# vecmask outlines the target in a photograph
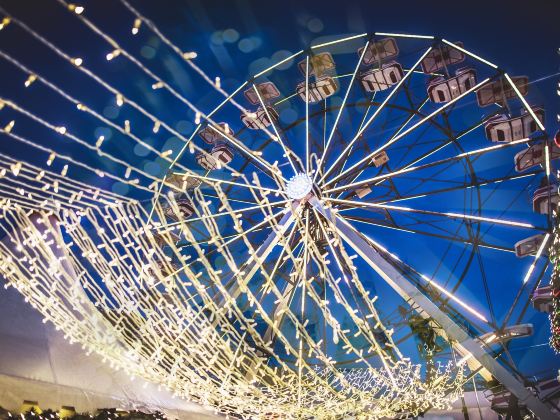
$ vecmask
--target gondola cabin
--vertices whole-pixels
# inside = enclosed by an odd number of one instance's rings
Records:
[[[335,63],[333,58],[331,54],[327,52],[323,52],[309,57],[309,70],[308,77],[312,77],[321,78],[325,76],[333,76],[335,69]],[[301,73],[305,76],[307,69],[307,60],[303,60],[297,63]]]
[[[515,244],[515,252],[517,257],[524,257],[530,255],[535,255],[540,247],[545,236],[544,234],[539,234],[524,239],[520,241]],[[542,250],[546,254],[546,250]]]
[[[280,97],[280,92],[274,83],[270,82],[265,82],[254,85],[256,89],[257,89],[261,99],[256,93],[254,88],[252,87],[244,91],[244,95],[247,100],[253,105],[262,106],[261,100],[266,104]]]
[[[533,211],[542,214],[550,214],[552,210],[556,208],[560,200],[560,196],[558,192],[558,185],[551,185],[539,188],[534,192],[533,197]]]
[[[216,168],[216,161],[212,154],[207,152],[200,152],[196,154],[196,160],[199,165],[204,169],[208,171],[213,170]]]
[[[518,172],[522,172],[532,167],[539,165],[546,166],[545,160],[546,156],[545,149],[545,142],[541,143],[537,143],[517,153],[514,158],[515,164],[515,170]],[[549,144],[549,159],[552,161],[560,158],[560,148],[553,142]]]
[[[202,183],[201,179],[191,176],[186,173],[182,174],[177,173],[173,173],[166,177],[165,181],[173,185],[178,189],[182,191],[191,190],[199,187]]]
[[[505,77],[502,77],[492,83],[488,83],[481,87],[477,92],[477,99],[479,106],[484,107],[493,104],[505,105],[506,100],[515,98],[517,95],[509,82]],[[522,96],[527,95],[529,85],[527,76],[519,76],[511,78],[517,88]]]
[[[226,136],[233,134],[227,123],[222,122],[218,124],[217,123],[218,127],[207,126],[203,129],[199,131],[199,136],[203,139],[205,143],[209,144],[213,144],[218,141],[227,138]]]
[[[315,103],[325,99],[333,95],[338,89],[338,85],[335,79],[331,77],[324,77],[313,82],[309,81],[308,84],[308,103]],[[304,81],[297,85],[296,93],[297,93],[303,101],[306,101],[306,82]]]
[[[180,220],[184,220],[190,218],[194,214],[195,210],[193,205],[191,201],[187,198],[180,198],[176,200],[177,209],[170,205],[164,207],[164,214],[169,218],[178,222]],[[178,213],[175,211],[178,210]]]
[[[550,285],[546,286],[540,287],[533,292],[531,299],[533,306],[537,311],[541,312],[548,313],[552,312],[553,307],[552,306],[552,289]]]
[[[216,167],[219,169],[224,165],[228,165],[233,160],[234,154],[232,149],[228,146],[224,144],[218,144],[212,149],[211,154],[214,159],[216,163]]]
[[[500,331],[489,332],[480,336],[478,339],[488,345],[500,342],[504,343],[512,340],[513,339],[523,338],[531,336],[533,333],[533,325],[528,323],[526,324],[519,324],[507,327],[506,327]]]
[[[360,75],[360,81],[365,91],[370,92],[376,92],[385,90],[401,81],[404,75],[401,65],[394,61],[392,61],[383,65],[381,68],[373,69],[366,71]]]
[[[251,114],[244,113],[241,115],[241,119],[244,125],[250,129],[254,130],[267,128],[273,123],[277,123],[279,116],[276,110],[272,107],[268,106],[265,112],[265,108],[259,107],[257,111]]]
[[[458,69],[455,76],[447,79],[443,77],[437,77],[430,82],[427,89],[430,100],[435,103],[442,103],[449,102],[476,85],[476,73],[474,69],[468,68]]]
[[[382,151],[373,157],[373,162],[375,167],[378,168],[382,166],[388,162],[389,160],[388,154],[384,151]]]
[[[355,194],[360,198],[362,198],[372,192],[372,189],[368,187],[362,187],[355,190]]]
[[[396,57],[399,53],[399,49],[395,39],[390,37],[389,38],[385,38],[375,42],[371,42],[367,45],[367,49],[364,54],[362,61],[363,65],[370,65],[381,61],[386,59],[390,59]],[[364,48],[363,47],[358,50],[358,55],[361,56]]]
[[[465,54],[461,51],[447,44],[442,44],[438,47],[434,47],[421,62],[422,71],[427,74],[433,73],[443,69],[447,66],[458,64],[465,60]],[[462,48],[464,43],[456,41],[456,45]]]
[[[528,112],[524,112],[520,117],[508,118],[506,114],[497,115],[490,119],[485,125],[485,130],[486,138],[494,142],[509,142],[522,139],[527,138],[539,130],[537,123]],[[541,123],[544,123],[544,109],[539,107],[533,110],[535,114]]]
[[[552,379],[544,380],[539,381],[535,386],[537,390],[540,399],[545,400],[549,400],[557,398],[560,396],[560,383],[557,377]]]

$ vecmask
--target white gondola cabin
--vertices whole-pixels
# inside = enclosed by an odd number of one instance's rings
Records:
[[[462,69],[458,69],[455,76],[447,79],[443,77],[438,77],[434,79],[429,83],[427,91],[431,101],[437,103],[443,103],[448,102],[465,92],[476,84],[476,73],[474,69],[470,68],[464,68]]]
[[[533,197],[533,211],[542,214],[550,214],[551,210],[555,209],[557,207],[560,200],[560,196],[558,192],[558,186],[553,184],[553,185],[546,186],[539,188],[534,192]]]
[[[486,138],[494,142],[509,142],[526,138],[539,130],[537,123],[528,112],[523,112],[521,116],[512,118],[509,118],[504,114],[493,116],[485,125],[485,130]],[[544,118],[545,114],[543,108],[540,107],[532,109],[540,122],[544,124]]]
[[[228,165],[233,160],[234,154],[233,150],[225,144],[218,144],[212,149],[211,154],[215,161],[216,166],[219,170],[223,165]]]
[[[200,152],[196,154],[196,160],[199,165],[203,168],[208,171],[212,170],[216,168],[216,160],[211,153],[205,152]]]
[[[241,115],[241,119],[245,126],[252,130],[263,129],[269,127],[273,123],[277,123],[279,116],[276,110],[272,107],[268,106],[266,110],[260,106],[255,113],[249,114],[245,113]]]
[[[166,182],[167,182],[175,186],[180,190],[184,191],[189,190],[196,188],[202,184],[202,179],[191,176],[186,173],[185,174],[173,173],[166,178]]]
[[[270,82],[264,82],[255,85],[263,102],[266,104],[281,96],[280,95],[280,92],[274,83]],[[252,87],[244,91],[244,95],[247,100],[253,105],[261,105],[259,98],[253,87]]]
[[[489,332],[484,334],[479,337],[479,340],[489,345],[499,342],[507,342],[513,339],[528,337],[533,334],[533,325],[529,323],[525,324],[519,324],[507,327],[506,327],[500,331]]]
[[[368,187],[363,187],[355,190],[356,195],[360,198],[362,198],[372,192],[372,189]]]
[[[539,234],[524,239],[520,241],[515,244],[515,252],[517,257],[524,257],[530,255],[535,255],[540,247],[545,236],[544,234]],[[547,249],[543,250],[544,255],[546,255],[546,250]]]
[[[381,68],[376,68],[365,71],[360,76],[360,81],[364,89],[368,92],[376,92],[385,90],[399,82],[404,76],[402,68],[400,64],[394,61],[392,61],[383,65]]]
[[[496,103],[501,105],[505,105],[506,100],[515,98],[517,95],[515,91],[505,77],[502,77],[491,83],[489,83],[481,87],[477,92],[477,99],[479,106],[484,107]],[[529,85],[527,76],[511,77],[511,79],[523,97],[528,93],[528,87]]]
[[[373,162],[376,168],[378,168],[382,166],[388,162],[389,160],[388,154],[384,151],[381,152],[373,157]]]
[[[536,165],[546,165],[545,160],[546,156],[545,149],[545,143],[536,143],[516,154],[514,159],[515,163],[515,170],[518,172],[522,172]],[[549,157],[550,161],[560,159],[560,147],[554,142],[549,143]]]
[[[542,400],[549,400],[557,398],[560,394],[560,383],[557,377],[552,379],[544,380],[539,381],[535,386],[537,390],[539,398]]]
[[[321,78],[325,76],[333,76],[335,69],[335,63],[333,58],[331,54],[327,52],[323,52],[309,57],[309,77],[315,76],[317,78]],[[307,68],[307,60],[303,60],[297,63],[301,73],[305,76]]]
[[[394,38],[389,37],[380,40],[376,42],[371,42],[368,44],[366,52],[364,54],[362,62],[365,65],[370,65],[376,63],[378,63],[383,60],[392,58],[396,57],[399,53],[399,49],[396,42]],[[363,47],[358,50],[358,55],[362,56],[361,55],[363,51]]]
[[[169,218],[176,221],[188,219],[190,217],[194,214],[195,210],[191,201],[187,198],[180,198],[175,201],[178,209],[178,214],[173,206],[169,205],[164,207],[164,214]]]
[[[335,79],[331,77],[324,77],[313,82],[309,81],[308,86],[308,93],[309,103],[315,103],[327,98],[333,95],[338,89],[338,85]],[[306,85],[305,81],[304,81],[297,85],[296,93],[300,96],[302,100],[306,101]]]
[[[507,389],[501,385],[490,390],[485,390],[484,394],[486,398],[491,404],[491,409],[497,413],[503,415],[508,413],[510,409],[511,397],[511,392]],[[524,410],[522,403],[518,403],[518,407],[522,410]]]
[[[431,50],[421,62],[422,70],[423,72],[428,74],[436,72],[448,66],[458,64],[465,60],[465,54],[461,51],[447,44],[442,44],[442,45]],[[460,42],[455,42],[456,45],[462,48],[463,44]]]
[[[552,289],[550,285],[546,286],[540,287],[535,290],[532,295],[531,299],[533,306],[537,311],[541,312],[548,313],[552,312],[553,307],[552,306]]]
[[[222,140],[223,141],[226,135],[231,135],[232,132],[227,123],[223,122],[218,124],[218,127],[213,127],[207,126],[203,129],[199,131],[199,136],[208,144],[213,144],[218,141]]]

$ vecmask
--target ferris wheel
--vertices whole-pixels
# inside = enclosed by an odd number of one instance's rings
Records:
[[[560,157],[560,148],[548,140],[544,128],[544,109],[527,104],[530,83],[526,77],[510,77],[494,64],[466,50],[460,42],[454,43],[432,37],[377,33],[334,40],[311,46],[252,76],[206,117],[183,149],[195,154],[198,171],[170,171],[166,180],[184,192],[169,199],[160,189],[161,211],[172,218],[159,218],[161,232],[174,232],[183,256],[195,261],[191,267],[207,282],[212,305],[240,308],[234,325],[250,324],[254,331],[243,335],[267,366],[290,369],[320,382],[331,363],[352,373],[374,367],[388,372],[408,357],[400,348],[410,336],[417,338],[417,352],[426,363],[419,377],[430,383],[436,361],[454,359],[456,368],[466,363],[471,374],[448,380],[446,393],[477,373],[496,388],[491,395],[497,410],[512,393],[543,419],[550,411],[521,384],[522,373],[506,369],[493,359],[499,346],[505,349],[512,339],[532,335],[533,325],[510,322],[527,283],[539,285],[534,268],[549,243],[553,209],[558,201],[550,171],[551,160]],[[504,265],[517,264],[520,258],[533,260],[528,272],[507,281],[516,292],[507,303],[511,310],[499,320],[495,315],[485,259]],[[475,284],[486,292],[486,300],[470,304],[462,292],[464,284]],[[418,406],[403,400],[402,412],[418,413]],[[207,194],[204,188],[219,183],[220,193]],[[210,271],[219,271],[219,287]],[[198,304],[208,310],[208,303],[201,298]],[[533,196],[519,194],[531,187]],[[371,410],[371,401],[360,406]],[[309,412],[319,409],[311,402]]]
[[[225,98],[206,114],[85,17],[84,8],[58,1],[111,46],[106,61],[127,59],[150,80],[194,111],[194,128],[188,138],[88,68],[83,58],[70,56],[17,18],[6,15],[2,28],[11,22],[106,90],[120,107],[129,107],[148,123],[151,132],[167,131],[181,140],[180,147],[162,153],[142,140],[128,118],[121,127],[3,51],[0,57],[28,75],[25,87],[39,81],[84,114],[102,122],[127,141],[141,145],[167,163],[166,175],[157,177],[105,144],[103,134],[92,144],[64,126],[59,126],[2,96],[0,104],[14,114],[46,128],[67,139],[108,161],[114,170],[95,168],[89,156],[81,160],[18,135],[13,119],[0,133],[47,155],[46,166],[22,162],[0,153],[3,218],[0,227],[6,236],[0,243],[0,273],[69,338],[127,372],[164,386],[177,395],[238,418],[407,418],[448,406],[466,390],[485,390],[494,410],[505,414],[512,406],[543,419],[554,418],[542,381],[530,381],[526,364],[509,344],[532,335],[536,326],[526,321],[529,304],[542,311],[550,310],[550,293],[542,283],[549,267],[547,256],[559,197],[552,166],[560,156],[560,148],[545,132],[545,110],[531,101],[531,82],[524,76],[511,76],[493,63],[469,51],[461,42],[416,35],[375,33],[325,39],[256,72],[229,95],[218,80],[210,82]],[[205,78],[201,69],[192,63],[197,54],[180,50],[149,20],[122,0],[134,17],[133,36],[144,25]],[[109,192],[67,176],[80,170],[130,186],[142,198]],[[52,168],[61,160],[64,164],[58,173]]]

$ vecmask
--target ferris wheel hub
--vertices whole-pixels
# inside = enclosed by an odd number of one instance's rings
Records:
[[[307,174],[303,173],[296,173],[288,182],[286,186],[286,193],[290,199],[296,200],[300,200],[304,198],[312,191],[313,187],[313,181]]]

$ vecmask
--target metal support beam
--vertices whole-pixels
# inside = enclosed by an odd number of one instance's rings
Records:
[[[359,255],[406,301],[419,313],[428,315],[445,331],[452,343],[460,352],[473,358],[492,374],[495,378],[514,394],[521,403],[525,405],[541,420],[552,420],[558,417],[546,405],[525,388],[523,384],[491,356],[482,346],[481,342],[471,337],[432,301],[402,275],[393,265],[386,261],[373,245],[362,235],[349,224],[341,218],[332,213],[330,209],[324,207],[317,198],[313,197],[308,202],[327,219],[346,243]]]

